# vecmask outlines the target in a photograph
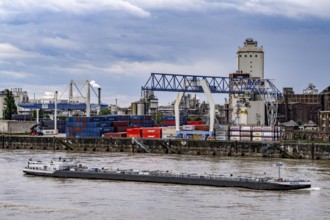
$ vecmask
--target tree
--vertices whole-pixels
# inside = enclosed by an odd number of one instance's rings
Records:
[[[108,108],[102,108],[101,110],[100,108],[99,115],[107,115],[111,114],[111,110]]]
[[[4,105],[3,114],[3,119],[6,120],[11,120],[13,114],[17,114],[17,106],[16,106],[14,97],[12,93],[12,92],[7,89],[5,91]]]
[[[155,116],[155,123],[158,125],[162,123],[163,119],[163,113],[161,112],[157,112]]]

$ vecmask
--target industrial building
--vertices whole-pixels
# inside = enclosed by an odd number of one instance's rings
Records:
[[[322,95],[318,93],[318,91],[313,84],[309,84],[307,88],[303,92],[302,94],[295,94],[292,88],[283,88],[283,97],[284,95],[283,103],[280,103],[279,106],[278,121],[281,123],[287,122],[291,120],[298,122],[301,124],[309,123],[307,122],[312,121],[318,123],[319,119],[318,118],[318,113],[322,108]]]
[[[15,102],[15,103],[17,107],[17,111],[18,113],[22,113],[27,110],[23,108],[22,108],[19,106],[17,106],[21,103],[25,103],[29,101],[29,98],[27,92],[22,90],[22,88],[13,88],[9,90],[12,92]],[[0,118],[2,118],[3,114],[4,105],[5,91],[0,91]]]
[[[229,118],[231,124],[242,125],[265,125],[265,102],[262,97],[262,95],[252,95],[247,92],[247,93],[239,95],[237,94],[229,96],[229,104],[231,108],[231,112]],[[244,47],[239,47],[237,53],[237,74],[232,74],[229,76],[234,78],[238,77],[248,77],[256,79],[264,79],[264,54],[263,47],[258,47],[258,42],[253,40],[252,38],[247,38],[244,43]],[[245,74],[245,76],[238,75],[240,74]],[[248,102],[245,101],[248,99]]]

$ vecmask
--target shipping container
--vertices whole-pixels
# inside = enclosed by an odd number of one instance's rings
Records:
[[[272,126],[263,126],[262,129],[262,131],[274,131],[274,127]]]
[[[274,141],[274,138],[268,137],[261,137],[261,140],[264,141]]]
[[[149,128],[141,128],[142,135],[143,134],[161,134],[162,130],[162,128],[158,127],[153,127]]]
[[[151,138],[160,139],[161,138],[161,134],[159,133],[154,133],[152,134],[148,133],[143,133],[142,136],[142,138]]]
[[[183,125],[182,128],[182,130],[188,131],[192,131],[195,130],[195,125]]]
[[[126,137],[129,138],[134,138],[132,137],[137,138],[141,138],[141,134],[130,133],[126,133]]]
[[[251,126],[241,126],[240,130],[241,128],[241,131],[251,131]]]
[[[107,133],[104,133],[102,136],[102,137],[107,138],[125,138],[126,136],[126,132],[111,132]]]
[[[262,127],[260,126],[253,126],[252,129],[252,131],[262,131]]]
[[[252,141],[261,141],[261,137],[252,137]]]
[[[228,136],[228,131],[215,131],[215,135],[218,136]]]
[[[195,125],[195,130],[205,131],[209,131],[209,126],[207,125]]]
[[[251,136],[251,132],[245,131],[241,131],[241,136],[250,137]]]
[[[114,128],[114,132],[126,132],[127,126],[117,126],[115,127]]]
[[[203,140],[203,135],[201,134],[193,134],[192,136],[192,140]]]
[[[229,129],[231,131],[240,131],[240,127],[242,126],[230,126]]]
[[[162,134],[171,135],[172,135],[176,136],[176,129],[174,128],[169,128],[163,127],[162,130]]]
[[[239,131],[231,131],[230,134],[230,136],[240,136],[241,134],[241,132]]]
[[[252,132],[252,136],[255,137],[261,137],[262,136],[262,132],[258,132],[260,131],[256,132]]]
[[[201,121],[187,121],[187,123],[185,124],[190,125],[200,125],[205,124]]]
[[[230,140],[233,141],[239,141],[240,139],[240,137],[238,136],[230,136]]]
[[[266,137],[274,137],[275,135],[275,133],[273,132],[262,132],[261,136]]]
[[[229,137],[228,139],[228,136],[215,136],[215,139],[218,140],[228,141]]]
[[[241,135],[240,140],[243,141],[251,141],[251,137],[242,137]]]

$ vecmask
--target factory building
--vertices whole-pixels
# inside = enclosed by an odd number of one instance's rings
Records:
[[[229,119],[232,124],[241,125],[265,125],[265,104],[263,99],[261,95],[253,95],[246,93],[248,94],[239,95],[230,95],[229,98],[230,105],[232,109]],[[248,74],[248,77],[264,79],[264,54],[263,47],[258,47],[258,43],[251,38],[247,38],[244,43],[244,46],[239,48],[237,52],[237,74]],[[230,75],[230,77],[238,77],[238,75]],[[248,103],[246,102],[248,98]]]
[[[292,88],[283,88],[283,93],[284,99],[283,103],[279,104],[278,122],[287,122],[291,120],[298,122],[304,123],[308,123],[308,121],[312,121],[316,123],[319,121],[318,114],[322,107],[322,95],[318,93],[318,91],[313,84],[309,84],[307,88],[303,92],[302,94],[295,94]]]
[[[9,90],[12,92],[12,93],[14,97],[15,103],[17,107],[17,111],[18,113],[22,113],[27,110],[25,109],[24,109],[18,106],[18,104],[22,103],[26,103],[30,100],[29,99],[27,92],[22,90],[22,88],[13,88]],[[4,105],[5,91],[0,91],[0,118],[2,118],[3,114]]]

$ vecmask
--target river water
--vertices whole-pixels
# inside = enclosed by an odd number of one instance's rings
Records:
[[[179,173],[184,172],[202,174],[208,173],[219,174],[231,174],[249,176],[260,176],[264,175],[277,176],[277,169],[272,166],[279,160],[256,158],[238,158],[142,154],[108,153],[75,153],[27,150],[0,150],[0,219],[112,219],[144,219],[148,220],[175,219],[290,219],[330,219],[330,161],[291,160],[283,159],[279,161],[285,163],[280,175],[284,177],[297,177],[312,180],[312,188],[292,191],[260,191],[236,188],[224,188],[146,183],[108,181],[98,180],[62,179],[28,176],[23,174],[22,169],[26,164],[29,158],[45,160],[60,157],[75,157],[87,166],[130,169],[168,170]]]

